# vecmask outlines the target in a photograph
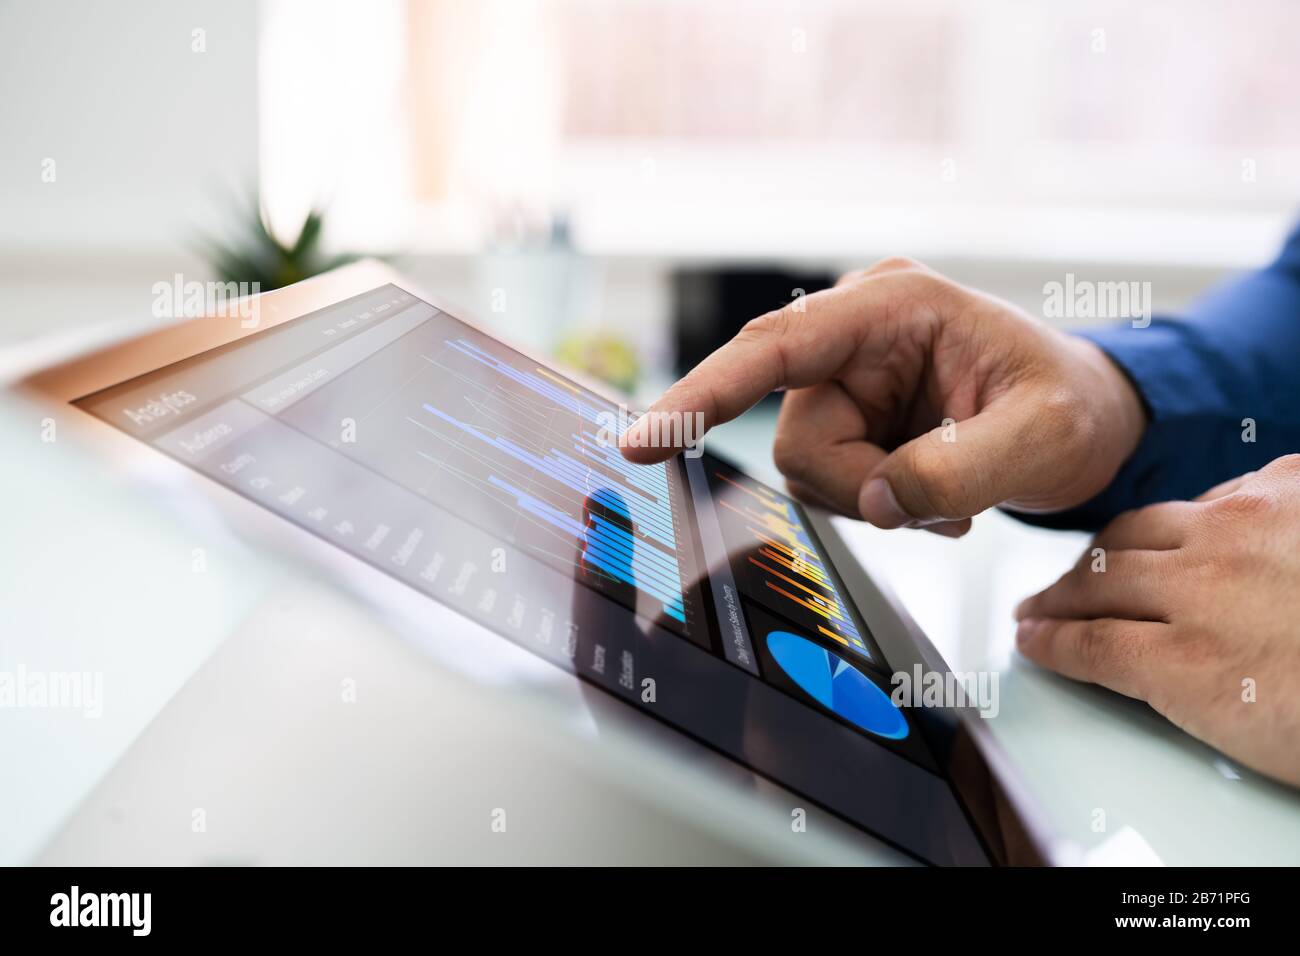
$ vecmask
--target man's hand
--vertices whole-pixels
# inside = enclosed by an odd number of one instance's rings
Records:
[[[706,429],[736,417],[774,389],[787,388],[774,445],[775,460],[796,496],[886,528],[924,526],[952,537],[966,533],[972,516],[999,503],[1027,511],[1062,510],[1100,493],[1135,447],[1146,424],[1142,406],[1128,380],[1095,346],[1043,326],[1006,303],[962,287],[914,262],[892,258],[841,280],[837,286],[749,322],[738,335],[667,391],[623,438],[624,455],[634,462],[664,461],[681,448],[649,447],[651,415],[701,415]]]
[[[1073,569],[1051,587],[1025,600],[1017,609],[1019,650],[1027,657],[1072,679],[1094,682],[1144,701],[1187,732],[1261,772],[1300,787],[1300,588],[1300,456],[1294,454],[1208,492],[1195,502],[1166,502],[1123,514],[1103,530]]]

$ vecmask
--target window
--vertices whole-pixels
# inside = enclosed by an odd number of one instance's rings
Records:
[[[415,0],[351,6],[276,0],[267,16],[265,99],[268,113],[291,125],[311,116],[320,146],[298,165],[281,161],[270,187],[344,196],[377,235],[403,220],[407,229],[440,229],[471,246],[519,224],[539,229],[557,209],[570,214],[580,241],[591,249],[636,252],[858,254],[881,242],[1000,253],[1085,251],[1090,242],[1120,255],[1196,253],[1200,242],[1253,257],[1270,247],[1300,192],[1300,62],[1291,49],[1300,30],[1300,6],[1280,0],[1047,4],[1016,0],[913,0],[906,4],[876,0]],[[1249,250],[1231,240],[1253,236]]]

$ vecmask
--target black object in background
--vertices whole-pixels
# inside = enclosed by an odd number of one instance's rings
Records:
[[[676,271],[673,278],[676,372],[683,374],[728,340],[750,319],[789,303],[800,293],[809,294],[833,286],[834,276],[828,272],[796,272],[764,268],[743,269],[701,269]]]

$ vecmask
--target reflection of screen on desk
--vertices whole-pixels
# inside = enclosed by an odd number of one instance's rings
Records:
[[[983,857],[914,722],[889,701],[888,666],[791,500],[707,455],[646,467],[625,462],[612,439],[625,424],[615,406],[391,284],[307,316],[85,397],[77,405],[548,660],[928,859],[974,861]]]

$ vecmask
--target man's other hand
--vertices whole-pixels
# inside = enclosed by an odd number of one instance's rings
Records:
[[[1275,460],[1265,468],[1212,489],[1194,502],[1165,502],[1123,514],[1102,530],[1075,567],[1049,588],[1025,600],[1016,610],[1018,647],[1024,656],[1069,678],[1096,683],[1145,701],[1183,730],[1264,774],[1300,787],[1300,543],[1300,454]]]

